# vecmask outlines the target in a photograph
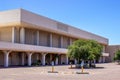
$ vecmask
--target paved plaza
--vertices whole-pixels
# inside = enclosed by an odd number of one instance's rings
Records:
[[[0,80],[120,80],[120,65],[118,65],[115,63],[107,63],[103,64],[97,64],[97,67],[100,67],[96,69],[85,69],[85,72],[89,72],[89,74],[76,74],[76,72],[80,72],[82,70],[80,69],[69,69],[67,68],[71,66],[70,65],[64,66],[55,66],[55,70],[59,72],[57,73],[49,73],[47,72],[51,70],[51,66],[39,67],[24,67],[8,68],[0,68]]]

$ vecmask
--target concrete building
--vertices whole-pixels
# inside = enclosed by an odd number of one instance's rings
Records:
[[[51,60],[52,62],[53,60],[56,65],[61,64],[68,64],[69,60],[66,54],[67,52],[67,48],[71,43],[72,45],[73,41],[80,39],[92,39],[97,41],[101,44],[102,44],[104,48],[103,51],[102,60],[101,58],[100,62],[105,62],[105,57],[110,55],[107,53],[105,53],[106,48],[108,45],[108,39],[105,38],[91,33],[86,31],[81,30],[66,24],[53,20],[48,18],[31,12],[21,9],[15,9],[17,10],[13,10],[0,12],[0,65],[6,67],[16,65],[26,65],[30,66],[37,61],[39,61],[43,64],[41,65],[47,65],[51,64]]]
[[[109,53],[109,57],[107,57],[107,62],[113,62],[114,60],[115,54],[117,50],[120,50],[120,45],[110,45],[106,47],[106,52]]]

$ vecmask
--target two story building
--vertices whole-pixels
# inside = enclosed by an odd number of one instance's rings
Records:
[[[106,46],[108,46],[108,39],[92,33],[82,30],[66,24],[53,20],[48,18],[31,12],[21,9],[18,9],[14,10],[4,11],[0,12],[0,65],[6,67],[16,65],[14,66],[21,65],[26,65],[31,66],[31,64],[37,62],[35,61],[40,61],[42,65],[47,65],[51,64],[51,60],[52,62],[53,60],[56,65],[61,64],[68,64],[69,60],[66,54],[67,54],[67,47],[72,44],[75,40],[82,39],[90,39],[98,41],[104,47],[102,56],[100,62],[105,62],[105,57],[109,55],[106,53],[105,52]]]

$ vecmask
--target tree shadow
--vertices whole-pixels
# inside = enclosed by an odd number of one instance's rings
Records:
[[[84,69],[105,69],[105,67],[96,67],[92,68],[94,67],[89,68],[85,67]],[[82,68],[73,67],[71,68],[70,66],[69,69],[80,69]]]

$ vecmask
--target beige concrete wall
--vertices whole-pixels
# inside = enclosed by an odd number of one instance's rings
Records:
[[[15,34],[16,32],[15,37],[15,41],[16,43],[20,43],[20,28],[18,27],[15,28]]]
[[[50,32],[53,32],[68,36],[74,37],[77,38],[89,39],[93,39],[99,42],[104,44],[108,44],[108,39],[105,38],[94,34],[80,29],[74,28],[74,27],[60,22],[47,18],[40,15],[35,14],[22,9],[21,12],[21,21],[23,22],[32,24],[33,25],[37,25],[33,27],[36,28],[34,27],[38,28],[43,29]]]
[[[60,45],[60,36],[56,34],[53,34],[52,37],[52,45],[53,47],[57,47],[57,49]]]
[[[28,44],[36,45],[37,43],[37,34],[36,30],[32,29],[25,28],[25,43]]]
[[[18,9],[14,10],[11,10],[0,12],[0,27],[7,26],[15,26],[19,25],[21,20],[20,21],[21,15],[21,11]]]
[[[108,58],[109,61],[113,61],[115,54],[116,51],[120,49],[120,45],[111,45],[106,47],[106,52],[110,54]]]
[[[71,37],[72,43],[78,39],[72,38]]]
[[[67,48],[69,44],[69,38],[65,36],[63,38],[63,46],[61,47],[66,48]]]
[[[3,27],[1,28],[0,29],[0,41],[11,42],[12,42],[12,28],[10,27]]]
[[[49,33],[43,31],[39,31],[39,45],[42,46],[49,46]]]
[[[40,15],[35,14],[31,12],[21,9],[17,9],[15,10],[0,12],[0,25],[1,23],[0,27],[5,26],[5,27],[8,26],[22,26],[32,28],[40,29],[50,32],[52,32],[67,36],[77,38],[89,39],[93,39],[99,42],[100,43],[107,45],[108,43],[108,39],[94,34],[80,29],[75,28],[72,26],[56,21],[45,17]]]

